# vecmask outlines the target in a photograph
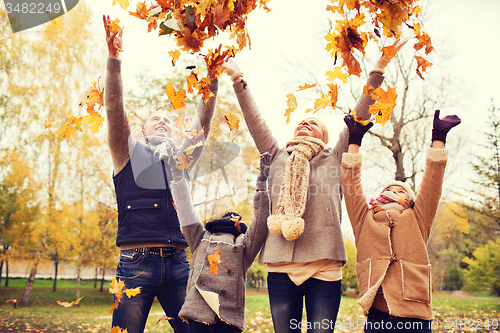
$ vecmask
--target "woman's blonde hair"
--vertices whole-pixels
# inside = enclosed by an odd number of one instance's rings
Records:
[[[326,145],[328,144],[329,140],[328,128],[326,126],[322,121],[315,117],[306,117],[308,118],[304,118],[303,121],[308,119],[312,119],[316,121],[318,124],[320,129],[321,129],[323,137],[322,136],[322,140],[325,144]]]

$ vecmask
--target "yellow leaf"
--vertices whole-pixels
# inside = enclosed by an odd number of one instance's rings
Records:
[[[339,79],[346,83],[348,82],[349,74],[345,73],[342,72],[342,68],[340,67],[335,67],[333,71],[327,71],[326,73],[328,82],[329,81],[334,81],[335,79]]]
[[[229,117],[226,115],[224,115],[224,118],[229,127],[231,131],[236,132],[240,131],[239,130],[239,124],[240,120],[239,120],[232,114],[230,114]]]
[[[303,86],[299,86],[298,90],[296,91],[299,91],[315,87],[318,84],[316,83],[314,84],[304,84]]]
[[[113,0],[113,5],[112,3],[113,7],[116,3],[119,3],[120,7],[126,11],[129,6],[130,5],[129,0]]]
[[[186,105],[182,102],[186,97],[186,90],[182,89],[177,92],[176,92],[174,87],[170,82],[166,87],[166,93],[174,109],[179,109],[184,107]]]
[[[291,122],[290,121],[290,117],[291,113],[297,109],[297,101],[294,95],[292,94],[288,94],[286,104],[287,102],[287,108],[285,111],[285,117],[287,117],[286,122],[287,123]]]
[[[330,102],[330,99],[327,94],[326,96],[324,93],[321,93],[321,97],[314,102],[314,109],[307,109],[306,112],[307,113],[314,111],[313,113],[315,113],[320,110],[328,106]]]
[[[44,130],[46,129],[50,129],[54,120],[45,120],[43,126],[44,124]]]
[[[380,87],[372,91],[371,94],[372,98],[377,102],[369,106],[369,112],[375,116],[375,121],[384,125],[388,121],[393,110],[396,104],[397,95],[395,89],[390,87],[387,88],[387,92]]]
[[[195,149],[204,145],[204,141],[198,141],[198,142],[194,144],[187,147],[184,151],[185,154],[188,155],[192,155],[194,150]]]
[[[194,160],[193,160],[192,156],[182,153],[184,152],[179,152],[177,155],[176,167],[180,170],[189,169]]]
[[[66,139],[68,139],[73,135],[75,134],[75,128],[69,124],[63,125],[60,129],[55,132],[56,135]]]
[[[128,333],[127,329],[124,329],[124,331],[121,327],[117,326],[115,326],[111,328],[111,333]]]
[[[169,51],[168,54],[172,57],[172,61],[173,65],[175,65],[179,58],[181,54],[182,53],[178,50],[173,50],[175,51]]]
[[[135,287],[137,288],[127,289],[124,290],[126,294],[129,298],[134,297],[139,294],[141,293],[141,287]]]
[[[89,127],[91,131],[92,134],[98,133],[101,126],[102,126],[104,119],[104,117],[100,116],[97,112],[93,111],[91,111],[90,115],[86,116],[83,117],[83,123],[86,124],[91,124]]]
[[[338,89],[337,85],[332,84],[328,84],[328,86],[330,89],[328,95],[330,99],[330,103],[333,109],[334,107],[335,109],[338,99]]]
[[[81,297],[76,300],[70,303],[63,301],[57,301],[58,304],[66,308],[71,307],[72,307],[79,304],[80,300],[84,297]]]

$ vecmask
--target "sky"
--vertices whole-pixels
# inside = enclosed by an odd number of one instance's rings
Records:
[[[280,124],[273,127],[273,133],[282,147],[291,138],[296,124],[306,116],[305,109],[310,108],[313,100],[299,99],[299,107],[292,115],[290,123],[286,124],[283,114],[286,107],[286,94],[295,92],[299,84],[304,84],[299,76],[305,69],[324,82],[324,73],[333,67],[333,61],[325,50],[324,36],[329,28],[325,7],[331,1],[270,0],[271,12],[267,13],[259,8],[249,15],[247,27],[253,46],[238,54],[235,60],[243,72],[255,100],[268,124]],[[436,57],[451,50],[449,59],[427,70],[451,76],[464,100],[460,104],[442,109],[442,114],[456,114],[461,117],[460,134],[466,136],[468,144],[463,149],[474,151],[484,138],[479,133],[484,132],[487,113],[492,98],[500,106],[500,62],[498,58],[500,53],[498,13],[500,13],[500,0],[433,0],[431,6],[424,10],[427,17],[424,27],[433,40]],[[154,33],[147,34],[143,23],[131,16],[118,6],[112,6],[112,0],[79,0],[88,4],[93,13],[93,27],[103,38],[95,42],[105,44],[102,15],[107,13],[112,19],[118,17],[125,27],[123,52],[121,56],[124,87],[134,87],[136,75],[145,70],[162,73],[171,69],[171,60],[167,52],[176,48],[174,40],[166,36],[159,37]],[[314,114],[327,123],[332,143],[344,125],[342,111],[326,112]],[[220,36],[215,40],[206,43],[209,48],[228,43],[224,36]],[[345,234],[353,235],[348,222],[342,224]],[[378,54],[367,54],[367,60],[373,62],[377,60]],[[459,169],[458,174],[471,172],[463,162],[463,169]],[[220,79],[230,86],[230,79],[225,75]],[[355,105],[345,105],[351,108]]]

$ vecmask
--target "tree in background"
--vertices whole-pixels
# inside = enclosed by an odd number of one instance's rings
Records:
[[[489,116],[489,131],[485,133],[487,138],[486,153],[482,156],[476,156],[478,161],[473,166],[479,178],[473,182],[477,185],[477,190],[468,192],[467,197],[471,202],[463,205],[470,215],[470,221],[483,236],[472,253],[468,253],[463,262],[468,265],[465,275],[465,288],[469,290],[477,290],[483,288],[490,288],[495,294],[500,296],[500,140],[500,122],[499,109],[492,104]]]
[[[356,258],[357,254],[356,247],[354,243],[351,239],[346,238],[344,241],[347,257],[347,263],[342,268],[342,290],[345,291],[349,288],[354,288],[358,294],[359,292],[358,281],[355,268],[356,264]]]

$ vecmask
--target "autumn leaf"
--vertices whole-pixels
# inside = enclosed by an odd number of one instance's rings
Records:
[[[287,102],[287,108],[285,111],[286,123],[289,123],[291,114],[293,112],[296,110],[298,105],[295,96],[292,94],[288,94],[286,104]]]
[[[119,4],[122,9],[127,10],[128,6],[130,5],[129,0],[113,0],[113,5],[112,3],[113,7],[117,2]]]
[[[126,294],[129,298],[134,297],[139,294],[141,293],[141,288],[143,287],[135,287],[137,288],[126,289],[124,290]]]
[[[186,91],[185,89],[181,89],[177,92],[176,92],[174,87],[170,82],[166,87],[166,93],[174,109],[180,109],[185,107],[185,105],[183,101],[186,97]]]
[[[79,106],[87,105],[87,111],[96,109],[95,108],[95,104],[99,104],[99,109],[103,107],[105,103],[104,100],[104,88],[100,89],[99,82],[100,78],[96,81],[92,82],[92,84],[93,88],[87,93],[87,97],[84,101],[80,102]]]
[[[422,49],[422,48],[426,48],[424,50],[426,54],[427,55],[435,49],[432,45],[431,39],[429,35],[425,32],[421,32],[421,33],[415,36],[416,37],[418,41],[414,45],[414,49],[418,51]]]
[[[318,84],[316,83],[314,84],[304,84],[303,86],[299,86],[297,90],[298,91],[299,91],[315,87]]]
[[[80,300],[84,297],[81,297],[76,300],[70,303],[63,301],[57,301],[58,304],[66,308],[72,307],[79,304]]]
[[[364,125],[366,125],[372,121],[372,119],[364,120],[362,118],[358,117],[356,111],[354,110],[350,110],[350,114],[353,116],[355,121]]]
[[[75,128],[69,124],[63,125],[60,129],[55,132],[55,136],[56,135],[63,138],[68,139],[73,135],[76,133]]]
[[[179,58],[181,54],[182,53],[178,50],[173,50],[175,51],[169,51],[168,54],[172,57],[172,61],[173,65],[175,65]]]
[[[204,138],[204,129],[199,130],[199,132],[197,129],[193,129],[190,131],[186,130],[185,133],[182,134],[181,137],[190,139],[194,141],[195,141],[201,137],[203,140]]]
[[[329,81],[334,81],[335,79],[339,79],[346,83],[348,82],[349,74],[345,73],[342,72],[342,68],[340,67],[335,67],[333,71],[330,71],[332,70],[326,72],[328,82]]]
[[[17,299],[10,299],[5,302],[13,304],[13,306],[16,310],[17,308]]]
[[[128,333],[127,329],[122,329],[122,328],[118,326],[115,326],[111,328],[111,333]]]
[[[369,112],[375,116],[375,121],[384,125],[388,121],[393,110],[396,104],[397,95],[395,89],[391,87],[387,87],[387,92],[380,87],[379,87],[372,91],[371,96],[377,102],[369,106]]]
[[[52,124],[55,121],[53,120],[45,120],[43,126],[44,124],[44,130],[49,129],[51,128]]]
[[[146,5],[146,1],[137,3],[136,10],[135,12],[129,11],[129,14],[138,18],[141,19],[147,20],[149,16],[149,10]],[[153,7],[149,8],[152,9]]]
[[[194,144],[187,147],[184,151],[185,154],[188,155],[192,155],[195,149],[204,145],[204,141],[199,141]]]
[[[125,282],[123,280],[121,281],[114,278],[112,278],[111,284],[111,288],[109,288],[109,293],[115,295],[115,301],[110,311],[112,313],[116,308],[117,310],[120,301],[122,297],[123,293],[122,291],[125,286]]]
[[[212,97],[214,95],[210,90],[208,85],[210,84],[210,80],[206,77],[204,78],[202,78],[199,82],[199,89],[198,94],[202,94],[204,102],[207,102],[211,96]]]
[[[328,84],[328,86],[330,89],[328,93],[328,96],[330,100],[330,105],[333,107],[331,108],[336,108],[336,106],[338,99],[338,89],[337,85],[333,84]]]
[[[316,100],[314,103],[314,109],[308,109],[304,112],[308,113],[312,111],[315,111],[312,113],[315,113],[320,110],[323,109],[329,105],[330,101],[330,100],[329,96],[323,93],[321,93],[321,97],[317,99]]]
[[[429,67],[433,65],[433,64],[425,59],[425,58],[415,55],[414,58],[416,59],[417,63],[417,67],[416,72],[419,77],[423,80],[425,80],[422,75],[420,71],[426,72],[427,67]],[[421,68],[421,71],[420,70]]]
[[[188,77],[187,78],[187,92],[189,93],[193,93],[193,87],[197,90],[201,89],[200,88],[200,85],[198,81],[197,75],[192,71]]]
[[[396,55],[397,52],[394,44],[389,46],[383,47],[381,51],[382,51],[383,57],[384,57],[389,61],[393,59]]]
[[[117,17],[115,20],[111,21],[109,21],[107,25],[109,29],[110,32],[119,32],[123,30],[123,29],[124,28],[119,25],[120,21]]]
[[[221,255],[221,251],[219,250],[214,253],[215,254],[207,255],[207,256],[210,266],[210,274],[217,274],[218,270],[218,268],[222,262],[220,259]]]
[[[166,316],[164,317],[160,317],[162,318],[158,319],[157,324],[161,322],[161,321],[174,320],[174,318]]]
[[[187,154],[182,153],[184,152],[180,152],[177,154],[176,167],[180,170],[189,169],[194,160],[192,156]]]
[[[101,126],[102,126],[104,119],[104,117],[100,116],[100,114],[94,110],[89,110],[89,115],[83,117],[83,124],[91,124],[89,127],[91,131],[92,134],[98,133]]]

